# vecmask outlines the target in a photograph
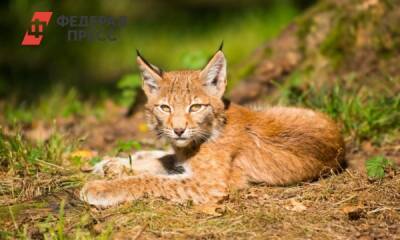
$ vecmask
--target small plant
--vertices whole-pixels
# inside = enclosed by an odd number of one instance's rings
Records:
[[[55,86],[49,92],[42,95],[36,100],[29,103],[25,102],[20,103],[14,102],[6,103],[4,109],[4,116],[8,123],[19,123],[26,124],[41,120],[51,120],[58,117],[67,117],[80,115],[87,112],[89,104],[86,105],[82,102],[81,97],[77,89],[71,88],[68,90],[61,86]]]
[[[98,156],[94,157],[89,160],[89,164],[92,166],[96,165],[97,163],[101,162],[102,158]]]
[[[130,106],[134,103],[137,92],[141,85],[141,81],[139,75],[137,74],[128,74],[121,78],[117,84],[117,88],[121,90],[121,94],[118,100],[121,105],[126,107]]]
[[[61,240],[66,239],[65,226],[65,215],[64,210],[65,204],[65,200],[62,200],[59,207],[59,212],[58,216],[54,216],[53,214],[49,214],[44,222],[38,224],[41,234],[43,234],[44,239],[54,239]]]
[[[384,178],[385,174],[385,170],[389,168],[393,168],[394,167],[394,163],[390,160],[382,156],[376,156],[372,158],[371,158],[366,161],[366,168],[368,177],[372,180],[378,180]]]
[[[142,149],[140,142],[133,140],[129,140],[125,141],[118,141],[115,150],[117,153],[124,152],[129,152],[133,150],[134,150],[138,151]]]
[[[32,176],[40,172],[56,173],[59,168],[58,166],[61,162],[63,153],[69,150],[67,144],[60,134],[54,133],[47,142],[33,144],[24,139],[21,133],[17,133],[14,135],[7,135],[1,132],[0,133],[0,170],[8,172],[11,172],[20,176]]]

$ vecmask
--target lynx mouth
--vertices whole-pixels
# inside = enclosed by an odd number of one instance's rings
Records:
[[[179,137],[175,138],[172,139],[176,140],[187,140],[190,138],[182,137]]]
[[[175,145],[179,147],[183,147],[187,146],[190,142],[190,138],[187,138],[179,137],[177,138],[173,138],[173,141]]]

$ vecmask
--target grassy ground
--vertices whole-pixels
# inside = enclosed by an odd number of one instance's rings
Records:
[[[279,239],[400,239],[400,177],[398,167],[400,163],[400,95],[362,90],[330,84],[325,88],[314,89],[312,83],[305,88],[300,84],[307,81],[294,73],[282,84],[277,85],[278,92],[266,98],[268,104],[294,105],[308,107],[326,112],[340,123],[346,140],[348,167],[341,173],[315,182],[286,187],[253,186],[238,192],[233,192],[222,204],[195,206],[190,204],[176,205],[157,199],[146,199],[103,210],[94,209],[80,201],[76,195],[80,187],[90,176],[81,170],[99,161],[102,155],[123,155],[139,149],[157,149],[166,147],[164,142],[157,141],[146,127],[142,113],[125,118],[127,99],[132,99],[138,79],[133,75],[128,75],[119,82],[122,91],[121,95],[100,97],[101,100],[83,99],[77,90],[58,87],[39,97],[35,103],[29,105],[8,99],[0,102],[0,141],[0,239],[151,239],[155,238],[172,239]],[[164,35],[166,39],[156,40],[150,38],[152,32],[143,30],[144,37],[135,39],[135,45],[148,44],[156,47],[145,52],[158,63],[170,59],[166,66],[172,68],[200,66],[207,55],[202,52],[186,55],[193,48],[211,49],[214,43],[219,41],[221,36],[226,36],[228,58],[235,64],[265,39],[274,35],[295,14],[293,9],[283,14],[278,6],[273,16],[265,13],[244,14],[236,25],[227,26],[223,20],[215,26],[210,25],[211,30],[205,35],[200,31],[177,36],[181,31]],[[107,65],[115,65],[119,59],[109,58]],[[125,54],[122,66],[130,61],[131,55]],[[173,46],[175,55],[163,50]],[[176,44],[177,37],[183,39],[181,44]],[[277,16],[284,16],[276,25]],[[106,58],[96,56],[96,62]],[[244,40],[249,45],[242,46]],[[133,45],[126,43],[121,47]],[[224,29],[221,35],[218,29]]]
[[[161,200],[151,199],[138,201],[102,211],[86,205],[78,200],[76,193],[87,177],[80,169],[99,160],[92,150],[111,155],[128,153],[141,148],[153,149],[163,147],[163,143],[156,143],[148,132],[140,113],[126,119],[123,114],[125,109],[110,103],[104,108],[112,117],[94,118],[90,115],[69,118],[61,117],[54,123],[37,123],[22,129],[13,124],[3,124],[0,145],[1,178],[0,183],[0,238],[93,239],[107,239],[164,238],[243,238],[270,239],[281,238],[343,239],[367,236],[378,239],[392,239],[400,236],[399,222],[400,218],[400,178],[396,167],[389,162],[400,162],[399,122],[400,97],[388,99],[374,96],[350,95],[337,87],[325,92],[311,91],[298,95],[289,87],[283,87],[278,102],[316,108],[326,112],[342,123],[348,148],[346,154],[351,166],[342,173],[316,182],[287,187],[255,186],[239,192],[231,192],[229,199],[218,205],[193,206],[189,203],[185,205],[174,205]],[[367,176],[364,169],[365,163],[370,165]]]

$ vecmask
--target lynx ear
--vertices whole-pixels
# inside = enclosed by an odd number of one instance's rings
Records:
[[[203,85],[206,89],[209,94],[218,97],[222,97],[224,93],[227,84],[226,73],[227,72],[226,67],[226,60],[221,48],[221,47],[214,55],[205,68],[201,71],[200,76],[201,80],[203,81]]]
[[[140,52],[137,49],[137,62],[139,69],[141,73],[141,77],[143,82],[142,87],[146,95],[148,96],[156,94],[159,89],[160,84],[162,80],[162,70],[151,64],[141,56]]]

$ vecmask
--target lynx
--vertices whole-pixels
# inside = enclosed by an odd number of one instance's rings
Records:
[[[157,197],[176,202],[191,201],[195,204],[222,201],[233,189],[240,189],[255,183],[264,183],[271,186],[296,184],[300,182],[311,181],[331,172],[340,170],[344,160],[344,143],[338,127],[333,120],[322,113],[307,109],[288,107],[273,107],[260,111],[254,111],[248,108],[231,103],[223,98],[227,82],[227,63],[221,47],[202,70],[175,71],[165,72],[145,60],[138,51],[137,61],[143,83],[142,87],[147,97],[145,112],[149,125],[159,137],[164,137],[169,141],[174,152],[172,154],[167,152],[146,153],[135,160],[132,167],[135,172],[134,176],[125,176],[110,180],[95,180],[87,182],[81,191],[81,198],[90,204],[101,207],[105,207],[146,197]]]

